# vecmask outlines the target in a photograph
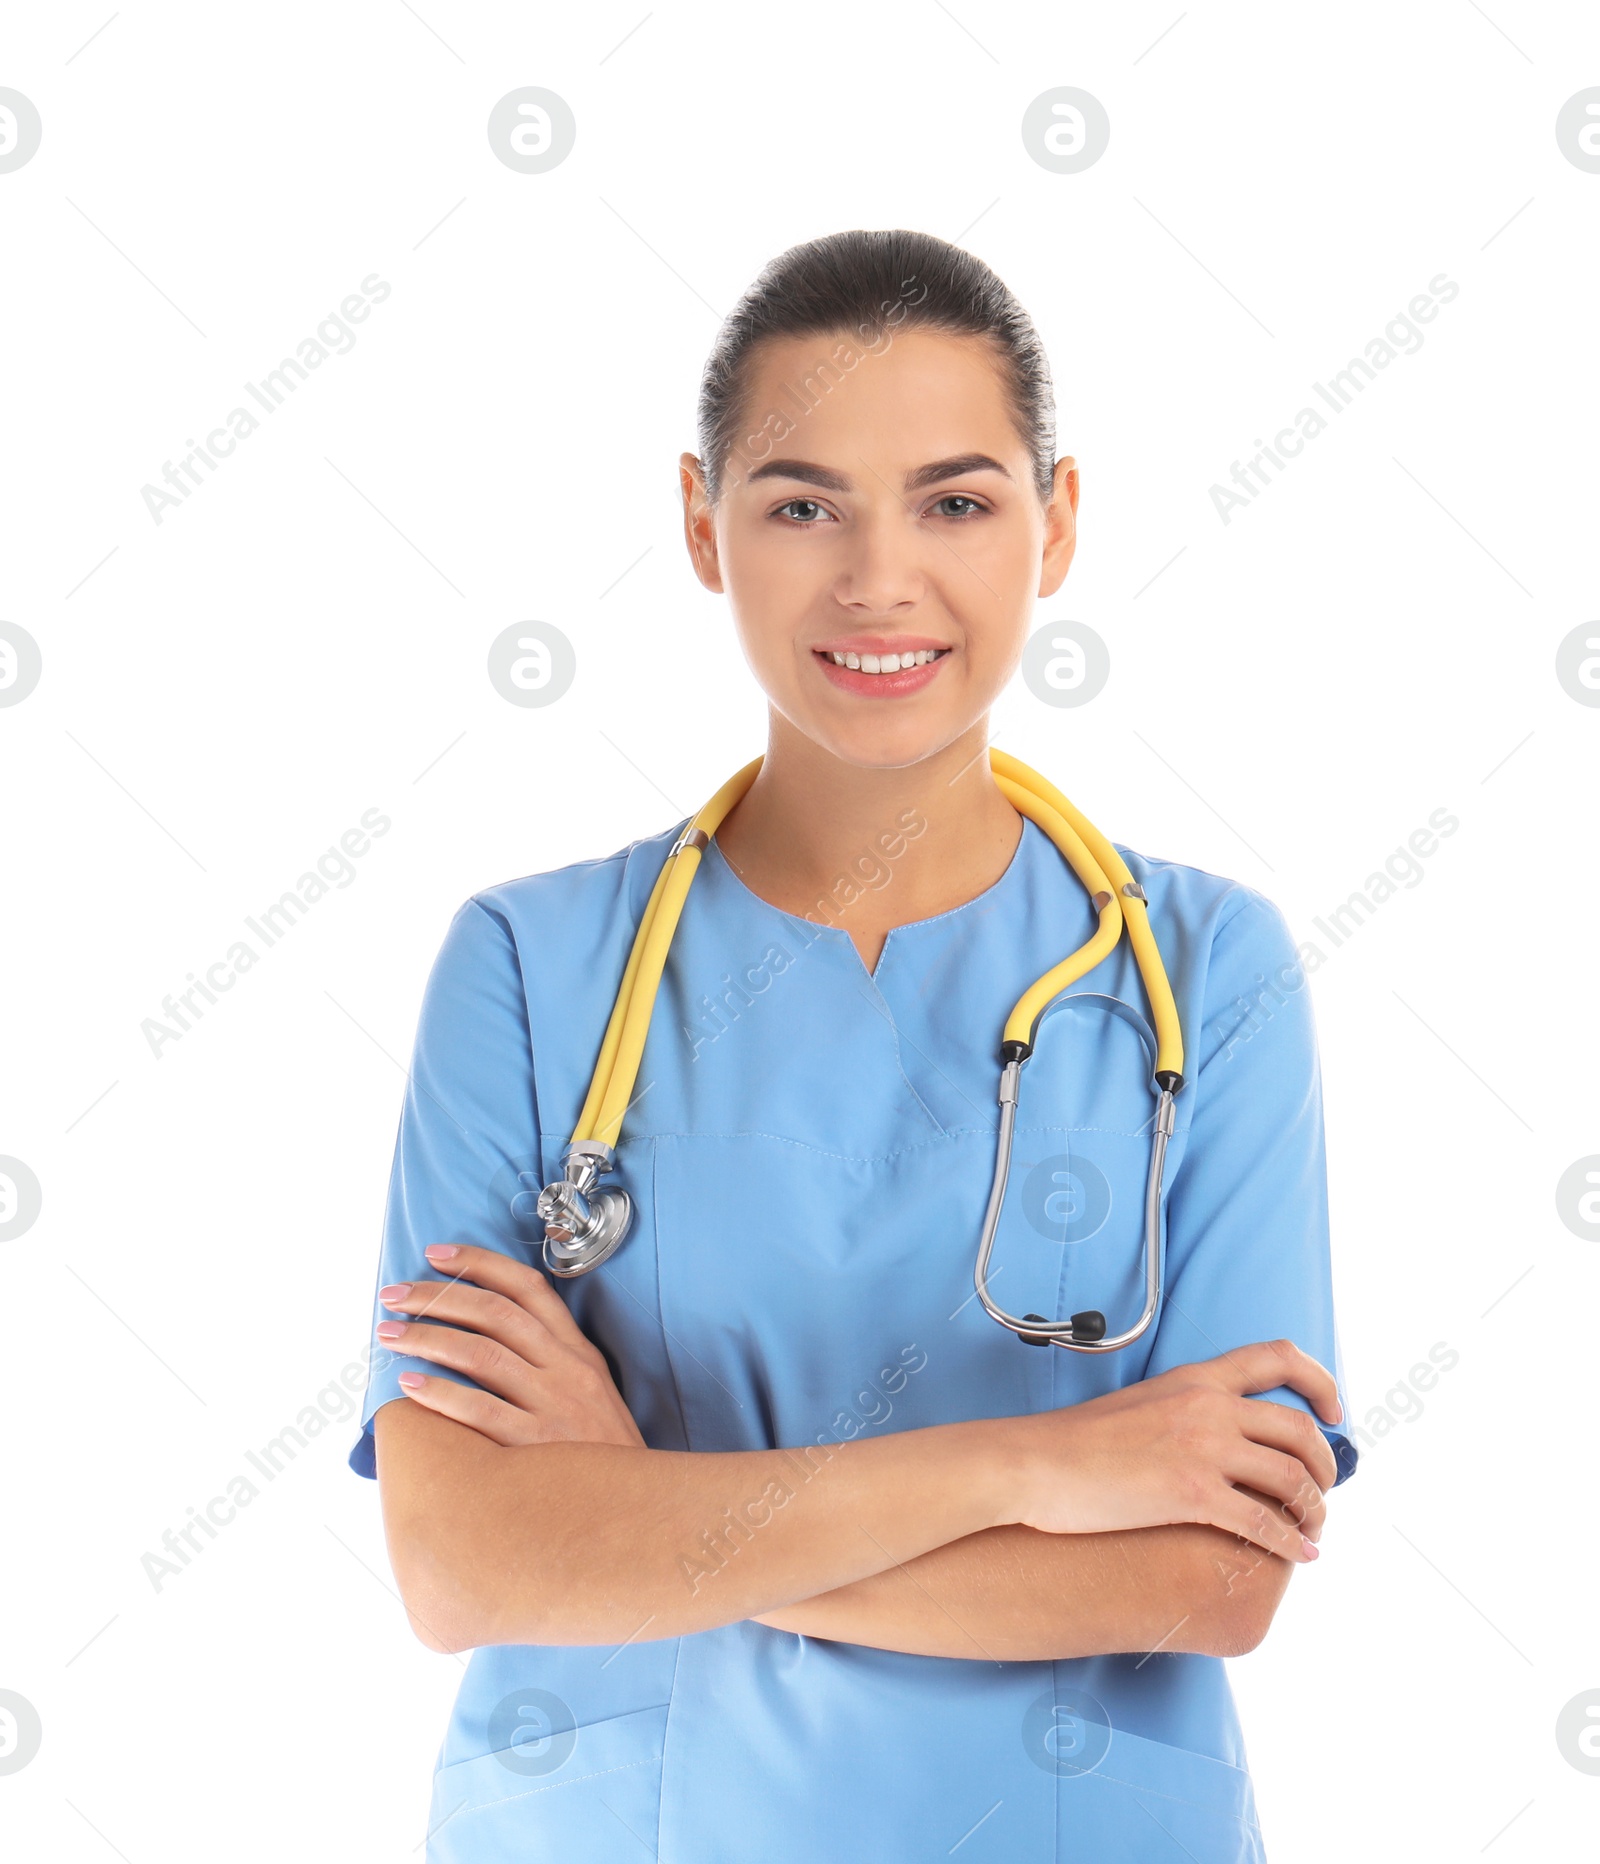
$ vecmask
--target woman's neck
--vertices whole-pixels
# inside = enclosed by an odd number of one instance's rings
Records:
[[[756,781],[717,832],[718,847],[742,882],[759,897],[782,910],[846,928],[870,973],[891,928],[953,910],[992,886],[1008,868],[1023,830],[1022,818],[996,787],[987,758],[987,719],[939,753],[905,768],[876,770],[845,764],[774,714],[765,761]]]

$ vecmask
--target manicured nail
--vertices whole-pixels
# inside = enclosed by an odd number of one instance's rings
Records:
[[[407,1390],[417,1389],[424,1385],[426,1381],[423,1375],[407,1372],[398,1375],[398,1383]]]
[[[1317,1559],[1320,1555],[1320,1551],[1316,1544],[1307,1537],[1302,1536],[1302,1549],[1308,1561]]]
[[[392,1321],[385,1321],[378,1324],[375,1330],[377,1338],[385,1340],[393,1340],[402,1337],[406,1331],[406,1327],[404,1323]]]
[[[440,1262],[452,1259],[460,1253],[460,1248],[456,1245],[431,1245],[426,1247],[424,1253],[428,1260],[435,1262]]]
[[[393,1306],[405,1300],[411,1294],[412,1284],[408,1282],[397,1284],[387,1285],[379,1289],[379,1299],[385,1305]]]

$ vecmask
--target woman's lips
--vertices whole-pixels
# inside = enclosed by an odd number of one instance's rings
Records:
[[[947,652],[932,661],[893,673],[865,673],[838,665],[827,652],[813,650],[813,657],[828,679],[841,690],[868,697],[889,698],[904,696],[922,690],[935,678],[948,656]]]

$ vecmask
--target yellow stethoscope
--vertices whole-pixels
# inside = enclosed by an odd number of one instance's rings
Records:
[[[1017,758],[990,747],[995,782],[1011,803],[1051,837],[1085,887],[1099,918],[1094,936],[1024,992],[1005,1023],[1000,1049],[999,1121],[995,1169],[975,1267],[976,1292],[989,1315],[1027,1342],[1087,1352],[1117,1351],[1145,1333],[1158,1311],[1162,1292],[1161,1187],[1167,1143],[1174,1131],[1174,1098],[1182,1086],[1183,1044],[1175,1001],[1149,920],[1145,894],[1111,843],[1059,790]],[[1157,1095],[1145,1200],[1145,1305],[1135,1325],[1108,1338],[1104,1314],[1090,1309],[1053,1323],[1036,1314],[1013,1316],[995,1304],[988,1291],[988,1265],[1002,1210],[1010,1164],[1022,1066],[1032,1053],[1037,1024],[1048,1006],[1117,947],[1125,925],[1156,1027],[1151,1080]],[[631,1225],[633,1201],[622,1187],[602,1182],[617,1172],[614,1151],[634,1087],[669,946],[704,848],[755,779],[764,759],[757,757],[723,785],[681,832],[658,876],[638,927],[579,1121],[563,1161],[564,1177],[541,1190],[536,1209],[545,1226],[544,1262],[553,1275],[572,1278],[600,1265],[619,1247]],[[1132,1022],[1149,1047],[1145,1025],[1117,998],[1100,998]]]

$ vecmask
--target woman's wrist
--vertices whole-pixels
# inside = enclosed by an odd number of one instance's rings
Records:
[[[1029,1453],[1023,1418],[1004,1417],[969,1421],[933,1427],[938,1433],[950,1433],[950,1449],[955,1450],[963,1494],[976,1517],[968,1532],[1016,1524],[1028,1511],[1035,1471],[1035,1458]]]

